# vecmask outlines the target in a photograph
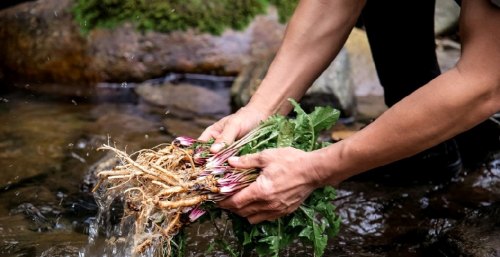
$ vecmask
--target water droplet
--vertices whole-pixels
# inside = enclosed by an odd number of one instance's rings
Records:
[[[78,105],[76,101],[73,99],[71,101],[76,107]]]
[[[64,198],[65,194],[64,196],[64,193],[59,191],[60,192],[57,192],[56,196],[59,198]]]
[[[86,142],[82,141],[79,141],[77,144],[77,148],[82,149],[84,149],[86,146]]]
[[[127,88],[127,83],[126,82],[122,82],[121,84],[121,88]]]
[[[427,208],[429,205],[429,199],[426,197],[424,197],[419,200],[420,204],[420,207],[423,209]]]

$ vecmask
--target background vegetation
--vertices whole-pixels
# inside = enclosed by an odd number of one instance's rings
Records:
[[[244,29],[257,14],[265,13],[270,4],[277,6],[281,22],[285,22],[291,14],[298,0],[76,0],[73,10],[76,19],[85,33],[96,27],[112,28],[127,21],[132,22],[138,29],[143,31],[152,30],[162,32],[168,32],[176,30],[185,30],[189,28],[195,28],[203,32],[208,32],[214,34],[221,34],[225,28]]]

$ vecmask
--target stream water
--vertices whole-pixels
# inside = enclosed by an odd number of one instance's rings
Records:
[[[89,190],[93,183],[88,174],[107,155],[95,149],[106,142],[115,142],[118,147],[126,148],[128,152],[170,141],[177,133],[195,137],[210,122],[210,118],[193,115],[188,118],[171,116],[155,112],[136,97],[120,93],[118,97],[91,98],[51,97],[22,90],[11,90],[0,95],[0,256],[51,256],[55,257],[72,256],[121,256],[112,252],[104,253],[104,243],[114,241],[100,236],[93,237],[89,245],[89,234],[93,233],[98,206]],[[483,254],[500,254],[500,206],[500,148],[494,148],[458,176],[442,183],[421,183],[401,185],[368,180],[353,180],[343,183],[338,190],[337,211],[342,218],[340,235],[329,243],[325,256],[457,256],[469,252],[476,254],[463,256],[500,256]],[[205,252],[213,242],[215,232],[210,224],[193,224],[188,229],[187,256],[221,256],[221,252]],[[311,252],[298,245],[286,250],[284,256],[312,256]],[[476,250],[471,250],[468,244],[473,244]],[[110,220],[116,225],[117,220]]]

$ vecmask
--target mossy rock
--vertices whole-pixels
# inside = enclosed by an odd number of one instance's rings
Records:
[[[77,22],[80,24],[83,32],[87,32],[96,27],[113,28],[125,22],[132,22],[140,30],[151,30],[161,32],[169,32],[177,30],[185,30],[189,28],[194,28],[200,31],[215,34],[221,34],[226,28],[239,29],[245,28],[256,15],[265,13],[269,4],[275,5],[278,9],[281,22],[285,22],[293,12],[298,0],[171,0],[167,1],[161,0],[77,0],[73,10]]]

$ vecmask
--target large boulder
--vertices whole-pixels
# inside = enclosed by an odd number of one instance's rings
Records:
[[[440,35],[451,32],[452,30],[457,28],[460,12],[460,8],[457,3],[453,0],[436,0],[435,18],[435,22],[434,26],[436,35]]]
[[[142,81],[171,71],[209,73],[232,75],[237,74],[249,59],[262,57],[270,51],[276,51],[283,34],[284,25],[279,22],[277,12],[271,8],[267,15],[257,16],[245,30],[237,31],[228,29],[219,36],[199,32],[195,30],[179,31],[168,33],[148,32],[144,33],[136,30],[131,24],[124,24],[114,29],[94,29],[84,36],[74,19],[71,11],[73,0],[39,0],[22,4],[0,11],[0,37],[6,39],[0,41],[0,72],[6,79],[30,82],[68,82],[113,81],[118,82],[130,80]]]
[[[87,42],[80,34],[77,27],[73,22],[69,11],[72,0],[53,1],[49,0],[42,0],[22,4],[0,11],[0,39],[0,59],[0,69],[6,78],[15,78],[32,82],[41,81],[54,81],[63,82],[87,80],[94,77],[96,72],[89,69],[89,64],[92,57],[87,54]]]

